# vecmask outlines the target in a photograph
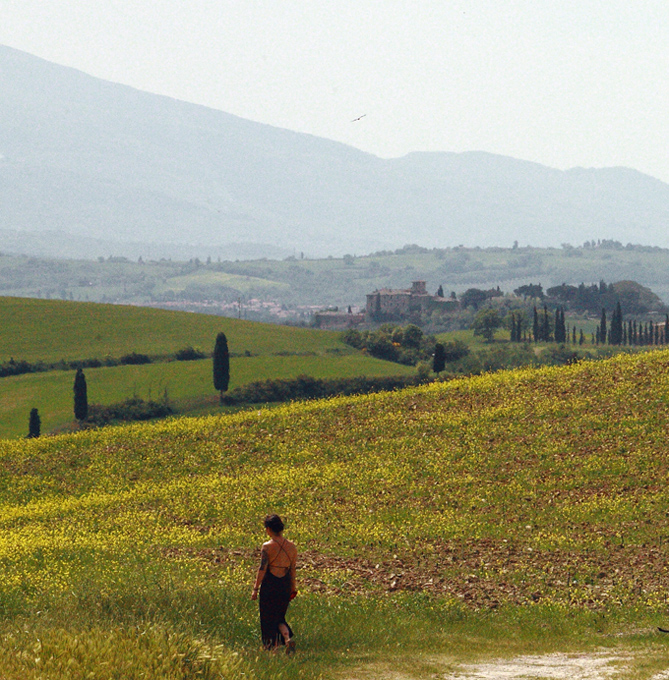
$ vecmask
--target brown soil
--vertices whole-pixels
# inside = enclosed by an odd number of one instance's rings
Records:
[[[493,608],[503,603],[523,604],[547,599],[575,603],[595,609],[612,602],[629,602],[669,592],[669,574],[666,570],[666,552],[658,546],[628,546],[612,545],[599,552],[540,551],[526,545],[482,540],[422,547],[420,552],[392,555],[383,559],[368,557],[339,557],[312,550],[300,552],[298,564],[298,586],[300,590],[334,595],[376,592],[421,591],[454,597],[473,607]],[[257,550],[236,550],[221,548],[196,550],[175,548],[164,551],[167,557],[188,556],[208,562],[213,567],[245,563],[251,568],[260,555]]]

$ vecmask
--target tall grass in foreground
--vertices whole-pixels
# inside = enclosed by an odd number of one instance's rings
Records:
[[[152,588],[129,589],[115,597],[93,598],[77,590],[45,601],[5,620],[0,626],[0,667],[5,680],[110,678],[127,679],[255,678],[259,680],[358,676],[360,669],[371,667],[372,676],[379,664],[406,669],[409,677],[434,677],[434,671],[446,662],[469,662],[528,653],[585,652],[610,648],[612,655],[621,650],[637,660],[628,666],[662,670],[669,642],[651,631],[656,620],[647,613],[630,615],[629,610],[606,613],[539,605],[531,608],[513,607],[498,612],[474,611],[460,604],[414,594],[401,594],[393,598],[363,597],[324,598],[309,594],[296,602],[289,618],[298,631],[298,655],[288,660],[283,654],[269,654],[259,649],[255,607],[249,603],[246,591],[224,594],[214,586],[180,587],[171,592]],[[651,677],[641,672],[624,677]],[[435,669],[435,654],[442,655]],[[425,664],[425,676],[418,671]]]
[[[669,351],[561,368],[502,373],[384,394],[300,404],[221,417],[176,420],[32,441],[0,443],[0,654],[6,678],[149,677],[305,678],[335,675],[359,664],[440,650],[457,660],[502,653],[625,644],[652,659],[667,648],[647,632],[667,615],[666,518],[669,514],[669,446],[665,435],[669,386]],[[301,649],[295,660],[259,654],[257,611],[248,594],[262,537],[261,517],[270,510],[283,514],[300,549],[299,596],[290,609]],[[634,628],[643,632],[623,638],[610,635]]]

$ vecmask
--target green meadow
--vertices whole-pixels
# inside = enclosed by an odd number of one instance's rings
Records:
[[[219,412],[218,396],[213,388],[211,360],[171,361],[177,350],[191,346],[207,353],[211,352],[217,332],[225,332],[231,354],[231,388],[250,382],[274,378],[294,378],[302,374],[320,378],[399,375],[412,373],[413,369],[375,359],[342,344],[338,333],[260,323],[228,318],[129,306],[0,297],[0,313],[5,320],[0,336],[0,361],[21,360],[49,363],[97,358],[104,362],[107,357],[115,359],[132,352],[146,354],[154,360],[151,364],[110,366],[85,369],[89,403],[108,405],[134,397],[159,401],[166,398],[177,412]],[[40,413],[43,434],[72,427],[74,370],[54,370],[0,378],[0,438],[22,437],[27,434],[28,413],[36,407]]]
[[[219,397],[212,384],[212,363],[210,359],[194,361],[182,361],[85,369],[89,403],[110,404],[136,397],[146,400],[160,401],[167,398],[169,404],[179,413],[206,412],[220,412]],[[71,427],[73,422],[73,391],[74,371],[51,371],[2,378],[0,397],[0,438],[15,438],[27,435],[28,414],[32,408],[38,408],[41,418],[42,432],[47,433]],[[267,355],[231,358],[231,374],[230,389],[252,381],[280,378],[294,378],[303,374],[318,378],[400,375],[413,373],[414,369],[386,362],[357,353],[337,355],[277,356]]]
[[[0,361],[19,360],[52,362],[93,358],[117,357],[132,352],[143,353],[152,356],[171,354],[182,347],[193,346],[208,352],[212,351],[216,334],[222,331],[226,333],[231,352],[239,355],[247,351],[258,354],[321,352],[344,348],[335,333],[302,328],[257,323],[230,318],[131,306],[20,298],[0,297],[0,313],[3,319],[3,327],[0,333]]]

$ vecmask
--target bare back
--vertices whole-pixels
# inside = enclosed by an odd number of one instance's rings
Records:
[[[295,567],[297,556],[297,549],[294,543],[282,537],[278,537],[263,544],[263,550],[266,554],[268,559],[268,569],[274,576],[281,578],[291,572],[294,578]]]

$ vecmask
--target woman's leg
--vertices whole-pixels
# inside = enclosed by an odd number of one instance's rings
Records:
[[[284,623],[280,623],[278,626],[279,630],[283,637],[285,642],[287,643],[290,639],[290,632],[287,625]]]
[[[280,632],[284,638],[286,651],[286,655],[292,655],[295,651],[295,643],[291,637],[291,632],[289,628],[285,623],[281,623],[278,627]]]

